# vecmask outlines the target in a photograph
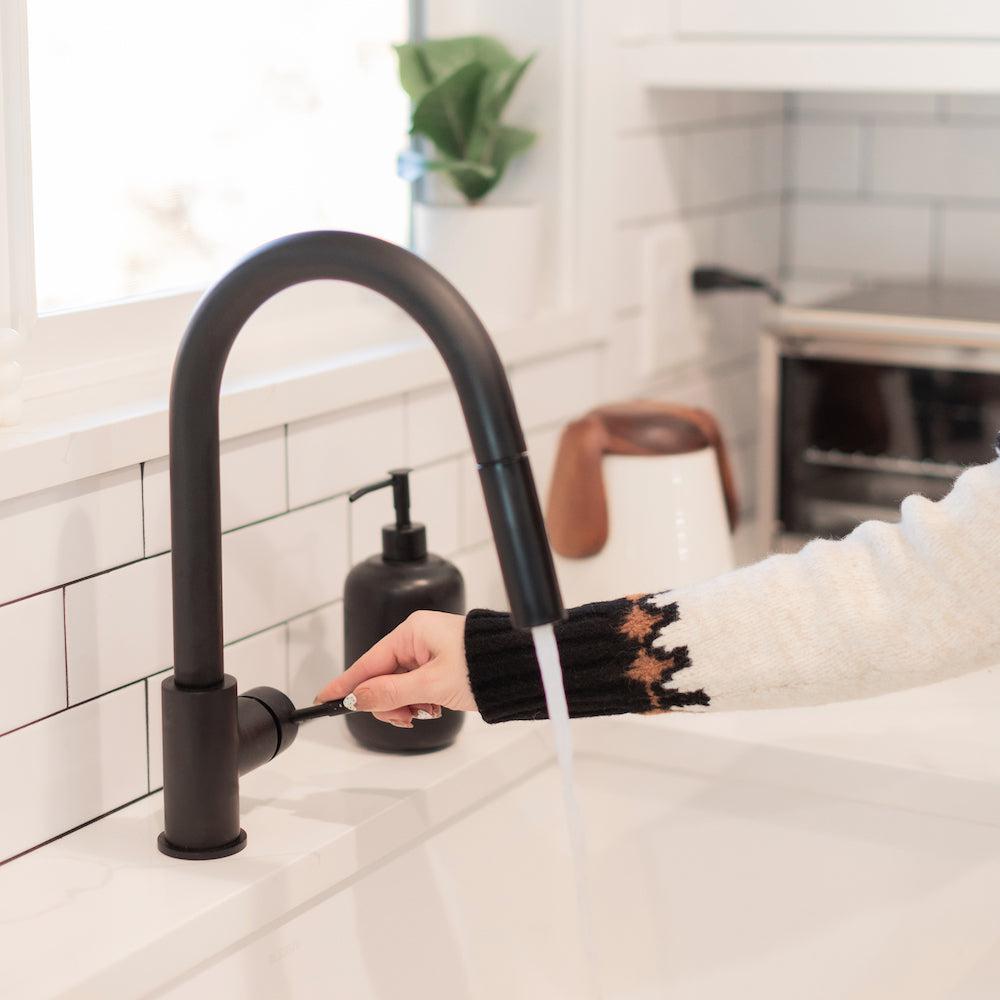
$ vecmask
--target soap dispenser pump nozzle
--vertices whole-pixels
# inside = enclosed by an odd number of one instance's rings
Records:
[[[396,523],[382,527],[383,559],[395,562],[406,562],[424,558],[427,553],[426,530],[423,524],[410,522],[410,513],[409,468],[389,470],[388,478],[361,487],[349,494],[349,501],[353,503],[367,494],[388,487],[392,488]]]

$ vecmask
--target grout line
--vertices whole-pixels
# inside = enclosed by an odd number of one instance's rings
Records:
[[[793,159],[797,125],[795,117],[795,96],[786,94],[784,100],[784,113],[782,139],[781,174],[781,190],[777,209],[779,213],[779,242],[778,281],[779,287],[786,281],[791,270],[792,244],[792,223],[794,210],[793,175]]]
[[[747,114],[698,119],[665,124],[657,124],[627,127],[617,130],[614,134],[617,139],[629,139],[653,136],[708,134],[750,127],[761,128],[781,122],[783,112],[761,112],[754,114]]]
[[[936,108],[923,112],[900,112],[845,110],[804,110],[799,107],[797,115],[799,121],[812,124],[850,123],[862,119],[867,123],[876,127],[909,127],[937,124],[938,120]],[[993,123],[997,124],[998,118],[993,118]]]
[[[65,589],[141,563],[169,555],[171,550],[167,549],[79,577],[39,591],[23,595],[0,603],[0,608],[59,590]],[[318,498],[301,504],[228,529],[222,532],[222,537],[319,506],[348,496],[350,490],[345,490],[334,494]],[[470,449],[467,447],[459,451],[412,467],[414,471],[430,468],[438,464],[459,458],[470,453]],[[561,357],[562,353],[556,353],[548,358]],[[531,427],[524,430],[532,430],[537,428]]]
[[[942,277],[943,249],[943,236],[944,220],[942,206],[938,203],[930,206],[930,226],[928,272],[930,284],[939,284]]]
[[[147,792],[151,792],[150,782],[151,768],[150,718],[149,709],[149,681],[145,678],[143,682],[144,688],[145,720],[146,724],[146,764]]]
[[[6,858],[0,860],[0,867],[23,857],[62,838],[67,836],[110,816],[149,797],[150,792],[146,792],[99,815],[44,840],[39,843]]]
[[[614,221],[617,230],[631,230],[648,228],[670,222],[683,222],[702,217],[724,214],[750,208],[765,207],[775,203],[777,199],[775,191],[743,196],[692,206],[687,206],[676,211],[658,212],[640,216],[625,216]]]
[[[969,210],[978,208],[983,211],[1000,211],[1000,196],[992,197],[949,195],[943,196],[932,193],[914,194],[896,194],[880,191],[869,198],[861,198],[855,193],[846,193],[815,189],[807,189],[796,192],[801,200],[818,204],[835,206],[854,205],[880,205],[886,207],[905,207],[925,209],[933,205]]]
[[[145,522],[145,502],[144,479],[145,462],[141,462],[139,466],[140,474],[140,501],[142,554],[144,558],[147,556],[146,527]]]
[[[139,683],[144,683],[144,678],[137,678],[129,681],[116,687],[77,702],[17,726],[0,734],[0,738],[7,736],[43,722],[99,699],[109,696]]]
[[[284,477],[285,513],[291,509],[290,498],[289,447],[288,448],[289,434],[289,424],[283,424],[283,443]]]
[[[66,598],[66,588],[62,587],[62,601],[64,640],[63,644],[64,650],[64,672],[65,684],[66,708],[69,708],[69,690],[68,667],[68,632],[67,621]]]
[[[874,197],[874,131],[871,125],[862,119],[857,122],[859,148],[858,152],[859,158],[857,184],[857,193],[860,200],[871,201]]]

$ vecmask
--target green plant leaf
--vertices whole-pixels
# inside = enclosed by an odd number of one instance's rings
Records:
[[[511,158],[526,149],[535,139],[529,130],[500,125],[500,118],[514,90],[535,57],[518,60],[498,41],[485,36],[465,36],[396,46],[401,84],[414,102],[411,133],[431,140],[438,154],[434,159],[420,152],[401,154],[398,165],[401,177],[415,179],[430,171],[444,171],[469,202],[478,201],[498,183]]]
[[[430,87],[433,81],[427,75],[424,61],[420,56],[419,45],[412,43],[393,45],[397,56],[400,80],[404,90],[414,103],[418,102]]]
[[[514,90],[524,74],[536,57],[533,53],[521,62],[514,61],[510,66],[490,71],[484,79],[480,89],[479,107],[478,111],[481,118],[495,122],[498,122]]]
[[[403,179],[412,182],[431,172],[451,171],[458,169],[475,173],[484,178],[492,178],[495,174],[495,170],[492,166],[479,164],[471,161],[459,160],[447,157],[435,159],[414,150],[407,150],[399,154],[397,162],[397,173]]]
[[[463,36],[447,39],[431,39],[419,44],[425,60],[425,66],[432,80],[439,80],[452,73],[458,68],[471,62],[479,62],[489,70],[500,70],[514,65],[517,61],[501,43],[495,39],[485,36]]]
[[[517,65],[517,61],[497,40],[484,36],[466,36],[450,39],[430,40],[419,43],[406,43],[393,46],[398,58],[401,85],[413,102],[418,102],[430,87],[446,78],[462,67],[473,62],[479,62],[491,72],[508,71]]]
[[[480,63],[474,62],[463,66],[429,89],[413,109],[412,118],[412,131],[423,135],[430,139],[441,152],[457,159],[465,158],[467,144],[474,128],[480,85],[486,71]]]

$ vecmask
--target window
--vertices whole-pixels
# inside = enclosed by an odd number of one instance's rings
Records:
[[[38,315],[203,287],[256,245],[287,232],[324,227],[360,230],[402,243],[407,236],[409,189],[395,174],[395,157],[405,141],[408,106],[398,82],[391,43],[407,37],[407,0],[368,0],[353,3],[325,0],[173,0],[169,3],[137,3],[133,0],[26,0],[35,288]]]

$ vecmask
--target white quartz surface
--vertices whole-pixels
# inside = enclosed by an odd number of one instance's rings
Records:
[[[339,720],[305,729],[289,753],[243,781],[243,818],[250,845],[241,855],[215,862],[187,863],[161,857],[153,845],[161,824],[159,794],[0,868],[0,996],[22,999],[39,996],[118,997],[143,995],[340,885],[345,886],[489,800],[503,814],[501,793],[536,772],[552,758],[545,727],[521,724],[490,728],[471,718],[456,745],[443,753],[404,759],[366,753],[351,745]],[[940,810],[978,825],[1000,826],[1000,670],[993,669],[934,686],[862,702],[807,709],[748,713],[672,715],[622,721],[586,720],[577,725],[577,742],[590,759],[609,755],[649,762],[676,775],[699,773],[711,784],[735,788],[763,776],[802,809],[815,781],[851,801],[870,800],[897,810]]]
[[[137,997],[365,869],[542,765],[551,756],[541,727],[490,727],[471,717],[454,746],[440,753],[401,758],[361,751],[350,740],[340,720],[320,720],[304,728],[288,753],[242,780],[242,823],[248,834],[248,848],[231,858],[208,862],[185,862],[162,856],[154,842],[162,827],[162,797],[158,793],[0,868],[0,997],[22,1000],[33,997]]]

